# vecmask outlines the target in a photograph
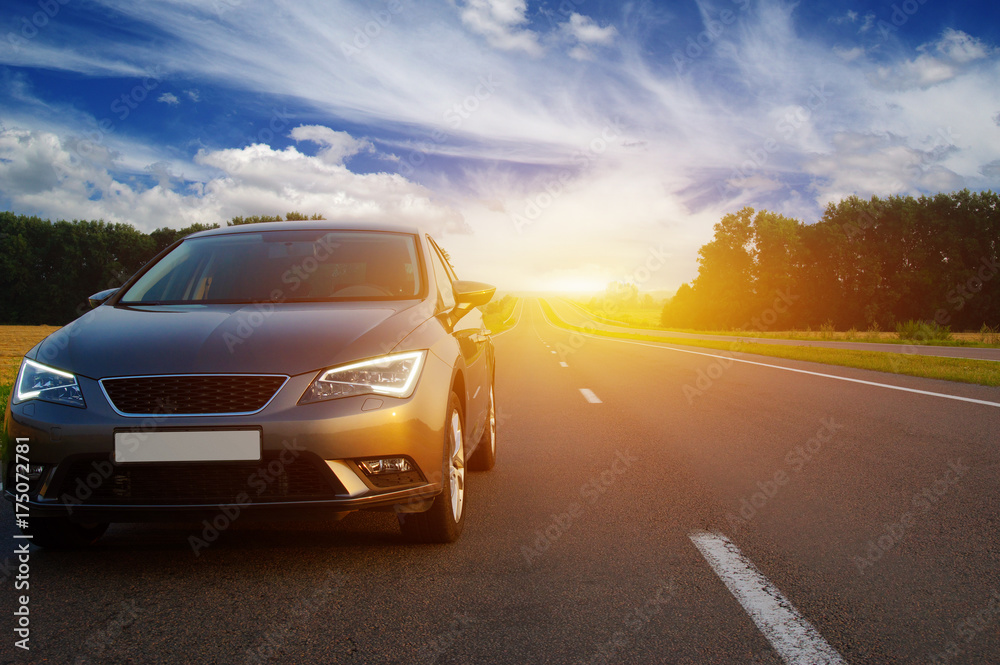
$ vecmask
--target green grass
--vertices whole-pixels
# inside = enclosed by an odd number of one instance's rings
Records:
[[[823,326],[817,331],[767,331],[732,329],[728,330],[703,330],[680,328],[666,328],[660,325],[659,311],[621,308],[612,312],[596,311],[583,303],[572,301],[577,305],[598,319],[602,318],[619,323],[625,326],[695,334],[749,338],[782,339],[809,341],[823,340],[869,342],[904,345],[917,344],[931,346],[946,346],[980,348],[1000,348],[997,330],[984,326],[980,332],[951,333],[947,339],[932,339],[930,334],[916,335],[917,339],[901,338],[899,332],[877,331],[835,331],[829,326]],[[910,336],[908,329],[903,330],[904,335]]]
[[[653,307],[630,306],[609,307],[605,309],[595,309],[585,302],[571,301],[596,317],[602,318],[620,323],[627,326],[649,328],[661,328],[660,324],[663,306],[662,301]]]
[[[615,338],[683,345],[731,352],[750,353],[765,356],[812,362],[920,377],[945,380],[989,386],[1000,386],[1000,362],[923,356],[911,354],[811,347],[781,346],[758,344],[743,341],[735,342],[681,338],[668,338],[632,333],[613,333],[571,325],[560,319],[546,301],[542,299],[541,304],[545,313],[555,324],[567,329]]]
[[[12,384],[0,384],[0,429],[2,429],[5,422],[5,415],[7,402],[12,389]]]
[[[508,330],[516,321],[510,318],[520,299],[516,297],[510,297],[504,307],[498,311],[487,311],[483,314],[484,326],[494,334]]]

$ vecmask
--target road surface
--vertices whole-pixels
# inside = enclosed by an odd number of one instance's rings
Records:
[[[30,654],[13,649],[14,579],[2,581],[3,663],[691,663],[993,663],[1000,652],[1000,574],[998,536],[1000,390],[746,355],[741,363],[713,357],[708,350],[588,337],[554,327],[532,299],[526,302],[513,329],[496,337],[499,456],[495,470],[469,476],[466,530],[459,542],[445,546],[407,546],[389,514],[355,514],[338,523],[237,523],[196,557],[187,542],[199,525],[114,525],[94,549],[76,553],[30,550]],[[5,502],[0,517],[7,556],[14,547],[13,513]]]

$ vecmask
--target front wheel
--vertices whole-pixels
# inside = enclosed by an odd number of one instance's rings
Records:
[[[81,524],[72,521],[64,517],[29,518],[27,528],[22,529],[23,534],[32,535],[31,542],[39,547],[54,549],[76,549],[85,547],[93,543],[102,536],[109,526],[107,523]]]
[[[445,451],[443,467],[443,490],[435,499],[430,509],[422,513],[401,513],[397,515],[401,530],[406,537],[414,542],[433,543],[450,543],[458,539],[464,527],[465,511],[465,491],[466,463],[464,450],[463,419],[461,404],[456,394],[452,393],[450,397],[448,414],[445,430]]]

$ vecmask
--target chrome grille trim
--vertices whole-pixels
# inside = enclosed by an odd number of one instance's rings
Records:
[[[243,416],[257,414],[264,410],[274,399],[287,383],[290,377],[282,374],[213,373],[212,373],[201,373],[197,374],[167,374],[106,377],[97,381],[107,402],[115,413],[121,416],[131,418],[161,418],[194,417]],[[105,382],[134,379],[177,378],[198,378],[200,377],[224,377],[281,378],[282,381],[263,405],[254,410],[233,412],[193,413],[169,413],[163,412],[141,413],[126,412],[119,409],[108,392]]]

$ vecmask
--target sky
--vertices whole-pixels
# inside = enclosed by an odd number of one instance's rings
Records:
[[[234,216],[299,212],[335,220],[416,223],[429,230],[450,253],[460,277],[494,283],[502,290],[598,291],[613,280],[634,282],[642,291],[671,291],[697,275],[697,252],[722,216],[752,205],[815,223],[829,204],[845,198],[996,189],[1000,186],[1000,7],[995,2],[710,0],[651,2],[484,0],[303,0],[271,2],[260,0],[6,0],[0,14],[0,209],[52,219],[102,219],[143,229],[222,223]]]

